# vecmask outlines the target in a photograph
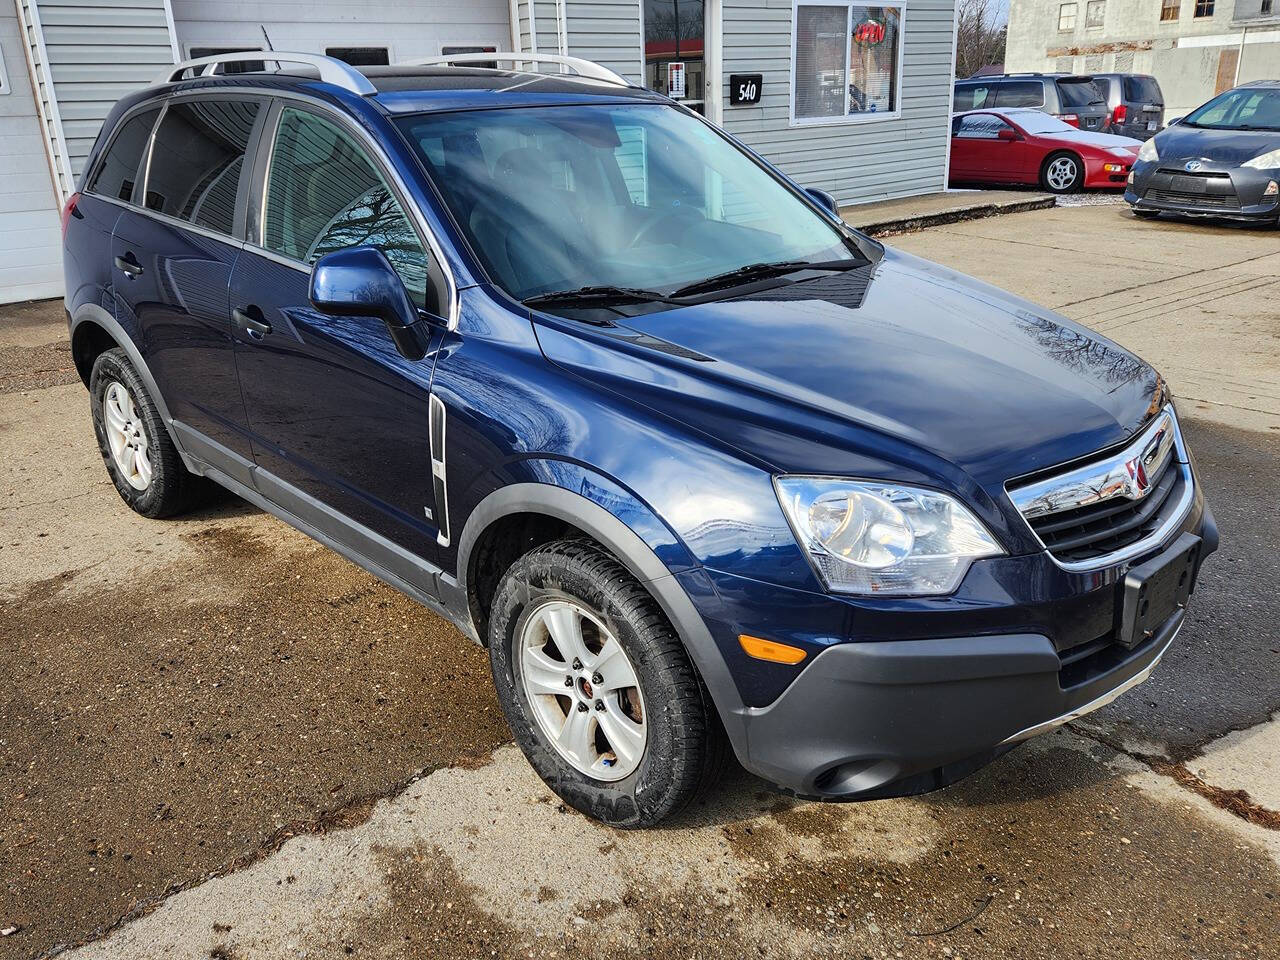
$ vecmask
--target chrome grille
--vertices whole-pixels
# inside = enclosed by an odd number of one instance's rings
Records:
[[[1009,495],[1040,541],[1063,567],[1088,570],[1134,557],[1163,541],[1185,514],[1192,500],[1192,477],[1178,425],[1171,408],[1166,408],[1131,442],[1118,452],[1051,476],[1010,486]]]

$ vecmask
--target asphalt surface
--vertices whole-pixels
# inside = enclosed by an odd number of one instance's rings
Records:
[[[1152,680],[1086,720],[1027,744],[956,786],[922,798],[824,806],[784,799],[744,773],[665,830],[617,834],[562,808],[511,747],[489,685],[487,657],[440,620],[303,536],[228,495],[181,521],[148,522],[126,511],[107,480],[89,428],[87,398],[71,367],[58,303],[0,310],[0,911],[0,958],[40,957],[80,943],[85,957],[851,956],[856,957],[1280,957],[1280,725],[1280,605],[1276,560],[1280,409],[1280,233],[1132,220],[1121,207],[1046,210],[936,228],[892,242],[1068,312],[1154,359],[1174,386],[1199,473],[1222,530],[1223,548],[1205,567],[1188,625]]]

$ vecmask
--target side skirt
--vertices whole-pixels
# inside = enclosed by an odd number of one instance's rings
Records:
[[[463,622],[449,607],[466,610],[468,606],[456,581],[437,567],[417,557],[373,531],[352,522],[325,505],[272,474],[254,465],[182,423],[175,420],[172,425],[198,463],[202,474],[242,498],[336,552],[380,580],[410,597],[449,621],[467,637],[479,642],[470,620]]]

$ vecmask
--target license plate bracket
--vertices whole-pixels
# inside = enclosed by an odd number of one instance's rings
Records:
[[[1200,558],[1202,543],[1201,538],[1190,533],[1183,533],[1171,547],[1159,555],[1129,570],[1124,577],[1120,622],[1116,637],[1120,644],[1130,649],[1147,640],[1177,611],[1186,607],[1193,588]]]
[[[1173,179],[1173,188],[1179,192],[1199,194],[1204,194],[1208,192],[1208,186],[1207,181],[1203,178],[1197,177],[1175,176]]]

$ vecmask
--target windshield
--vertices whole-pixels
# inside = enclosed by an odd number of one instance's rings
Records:
[[[1187,125],[1216,129],[1249,129],[1280,130],[1280,88],[1244,88],[1228,92],[1208,102],[1188,115],[1183,122]]]
[[[1023,129],[1027,134],[1049,134],[1064,133],[1079,134],[1079,130],[1056,117],[1037,111],[1028,111],[1009,115],[1009,118]]]
[[[603,286],[668,291],[750,265],[780,261],[830,261],[859,256],[836,227],[781,185],[757,163],[698,120],[664,104],[537,107],[416,115],[398,121],[457,221],[496,283],[520,301],[544,293]]]

